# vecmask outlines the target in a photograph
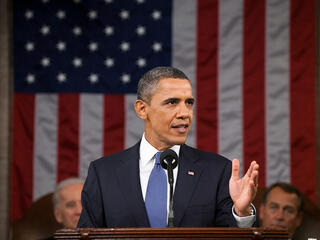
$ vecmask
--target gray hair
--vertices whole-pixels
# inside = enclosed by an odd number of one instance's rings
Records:
[[[139,81],[138,86],[137,95],[137,99],[139,99],[148,102],[146,103],[150,103],[151,99],[151,97],[158,83],[161,79],[169,78],[184,79],[190,81],[186,75],[180,70],[172,67],[157,67],[150,70],[143,75]]]
[[[82,179],[74,177],[75,178],[69,178],[62,181],[57,184],[54,191],[52,199],[53,201],[53,206],[54,208],[58,208],[59,202],[59,194],[60,190],[61,190],[66,187],[71,185],[78,184],[84,184],[84,181]]]

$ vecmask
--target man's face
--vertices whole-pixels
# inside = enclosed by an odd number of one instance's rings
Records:
[[[64,188],[59,191],[59,204],[55,210],[56,211],[54,211],[57,222],[63,225],[64,229],[65,228],[75,229],[77,225],[82,209],[81,200],[81,193],[83,186],[84,185],[80,183],[78,184],[73,184],[68,186]]]
[[[148,142],[160,151],[165,149],[174,145],[180,145],[185,143],[187,136],[192,124],[194,99],[192,93],[192,88],[189,81],[186,79],[180,79],[169,78],[165,79],[161,79],[158,83],[149,104],[145,104],[145,136]]]
[[[284,191],[279,187],[275,187],[270,191],[265,205],[261,204],[260,209],[260,218],[262,222],[263,227],[271,229],[282,229],[288,230],[290,238],[293,235],[297,227],[301,224],[302,218],[302,213],[298,213],[298,208],[299,200],[296,194],[292,193],[288,193]]]

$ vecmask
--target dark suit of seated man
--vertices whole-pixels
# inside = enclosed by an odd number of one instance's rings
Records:
[[[115,154],[93,161],[90,165],[82,194],[82,204],[83,208],[78,225],[82,228],[93,227],[165,227],[167,224],[153,225],[151,221],[153,217],[147,206],[149,187],[148,179],[152,174],[156,153],[170,148],[176,152],[179,157],[178,167],[173,170],[174,182],[173,210],[174,214],[173,226],[180,227],[236,226],[243,227],[251,227],[255,220],[251,203],[255,196],[257,190],[258,166],[257,162],[252,162],[247,172],[241,179],[238,175],[240,167],[237,159],[231,161],[217,154],[201,151],[184,144],[191,126],[193,117],[194,98],[190,81],[184,73],[177,69],[169,67],[159,67],[151,70],[142,76],[138,85],[137,99],[134,107],[137,114],[145,123],[145,129],[142,138],[135,146]],[[168,221],[169,203],[169,193],[166,197],[166,217]]]

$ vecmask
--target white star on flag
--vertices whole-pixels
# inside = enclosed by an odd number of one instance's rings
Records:
[[[95,42],[91,42],[88,47],[90,48],[88,49],[92,52],[96,51],[98,48],[98,44]]]
[[[158,52],[162,50],[162,44],[158,42],[154,42],[154,45],[153,43],[152,47],[155,52]]]
[[[112,35],[114,32],[114,28],[112,26],[108,26],[108,24],[104,29],[104,33],[108,36]]]
[[[112,58],[106,58],[105,62],[104,60],[105,66],[109,68],[114,66],[114,59]]]
[[[82,65],[82,59],[77,57],[73,59],[73,63],[74,67],[81,67]]]
[[[155,20],[159,20],[161,17],[161,12],[157,10],[154,10],[152,13],[152,18]]]
[[[25,46],[25,49],[30,52],[31,51],[35,50],[34,49],[34,43],[31,42],[27,42]]]
[[[65,42],[59,41],[56,46],[59,51],[64,51],[66,49],[66,45]]]
[[[136,63],[137,63],[137,65],[141,68],[145,66],[146,66],[146,60],[143,58],[139,58]]]
[[[98,14],[97,11],[93,10],[90,10],[88,14],[88,17],[92,20],[96,19]]]
[[[73,31],[73,34],[77,36],[82,34],[82,30],[79,26],[75,26],[72,31]]]
[[[57,76],[57,80],[61,83],[65,82],[66,80],[66,74],[64,73],[59,73]]]
[[[141,26],[139,25],[136,30],[136,33],[140,36],[145,35],[146,31],[146,28],[143,26]]]
[[[32,74],[29,73],[26,78],[26,81],[30,84],[34,83],[35,81],[35,76],[36,75]]]
[[[120,46],[121,50],[124,52],[128,51],[130,48],[130,43],[126,42],[122,42]]]
[[[120,12],[120,14],[119,15],[122,20],[125,20],[129,18],[130,16],[130,15],[129,11],[128,11],[124,9]]]
[[[50,58],[46,57],[43,57],[41,60],[41,65],[44,67],[48,67],[50,64]]]
[[[48,35],[50,32],[50,26],[46,25],[43,25],[40,30],[40,32],[44,35]]]
[[[130,75],[126,73],[123,73],[121,77],[121,81],[125,84],[130,82]]]
[[[89,79],[90,83],[94,84],[98,82],[99,79],[97,74],[93,73],[91,73],[89,77]]]
[[[61,10],[60,9],[57,13],[57,17],[60,19],[64,19],[65,17],[65,12]]]
[[[28,9],[25,13],[25,18],[29,20],[29,19],[33,18],[34,14],[33,11],[29,10]]]

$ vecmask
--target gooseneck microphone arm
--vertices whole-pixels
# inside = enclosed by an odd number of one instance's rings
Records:
[[[165,169],[167,169],[168,179],[169,184],[170,186],[169,205],[168,223],[168,227],[174,227],[174,220],[173,201],[173,186],[174,180],[173,173],[173,169],[177,166],[178,162],[178,157],[176,153],[172,150],[170,149],[166,149],[160,156],[160,162],[161,166]]]
[[[168,164],[168,181],[170,186],[169,205],[168,227],[174,227],[174,220],[173,203],[173,182],[174,184],[173,172],[172,163]],[[169,174],[170,173],[172,174]]]

